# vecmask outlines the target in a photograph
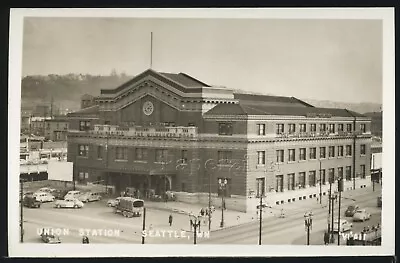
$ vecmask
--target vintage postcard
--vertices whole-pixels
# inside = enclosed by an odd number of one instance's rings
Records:
[[[283,256],[394,255],[394,10],[389,8],[347,9],[266,9],[14,9],[10,10],[9,111],[8,235],[10,256],[40,257]]]

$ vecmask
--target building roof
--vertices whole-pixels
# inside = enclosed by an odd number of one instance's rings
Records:
[[[89,94],[85,94],[81,96],[81,100],[89,100],[94,99],[94,96],[93,96]]]
[[[210,87],[209,85],[194,78],[184,73],[174,74],[176,73],[168,73],[158,72],[162,75],[184,86],[188,88],[193,88],[206,87]]]
[[[333,117],[365,117],[364,115],[344,109],[330,108],[303,107],[291,107],[281,106],[259,105],[253,105],[231,104],[219,104],[212,109],[208,111],[205,115],[272,115],[295,116],[307,116],[315,114],[320,114],[329,115]]]
[[[67,116],[71,116],[88,115],[97,115],[99,112],[99,107],[98,105],[95,105],[82,109],[72,112],[68,113]]]
[[[277,106],[281,105],[284,106],[315,107],[301,100],[294,97],[276,96],[271,95],[253,94],[249,94],[237,92],[234,93],[234,98],[239,100],[242,105],[246,104],[253,105],[258,105],[263,102],[273,103],[273,104]]]

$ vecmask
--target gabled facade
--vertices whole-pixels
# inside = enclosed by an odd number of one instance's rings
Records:
[[[94,99],[95,105],[69,114],[68,159],[75,163],[74,177],[78,182],[99,181],[113,187],[116,192],[123,191],[127,187],[139,188],[141,196],[153,191],[161,196],[167,189],[177,192],[178,199],[189,202],[208,203],[208,193],[211,189],[214,203],[218,195],[225,194],[228,208],[246,211],[255,210],[251,197],[263,194],[270,198],[269,203],[292,201],[304,189],[316,189],[320,161],[326,174],[322,183],[328,182],[328,175],[348,177],[349,168],[351,177],[363,178],[369,176],[369,168],[370,134],[370,119],[356,113],[345,110],[316,108],[296,98],[245,94],[222,87],[211,86],[186,74],[159,73],[152,70],[147,70],[121,86],[110,90],[101,90],[101,94]],[[352,155],[338,156],[341,147]],[[219,182],[226,180],[227,184],[224,188]]]

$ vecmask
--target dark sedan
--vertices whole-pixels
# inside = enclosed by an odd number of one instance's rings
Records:
[[[345,212],[345,216],[348,217],[353,217],[356,212],[359,208],[359,206],[355,205],[350,205]]]

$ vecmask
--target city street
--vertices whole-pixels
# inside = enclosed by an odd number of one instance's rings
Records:
[[[63,232],[59,235],[62,243],[82,243],[82,233],[88,234],[91,243],[124,243],[141,244],[143,217],[126,218],[119,214],[114,214],[112,208],[106,206],[106,200],[86,204],[82,209],[53,209],[53,203],[44,203],[40,209],[24,208],[24,227],[25,231],[24,242],[42,243],[39,236],[41,229],[48,228]],[[152,237],[146,236],[145,243],[158,244],[193,244],[193,238],[190,230],[189,219],[187,215],[172,212],[174,222],[170,228],[168,221],[169,212],[147,207],[146,220],[146,229],[153,232]],[[286,210],[287,218],[267,217],[263,220],[262,244],[283,244],[306,245],[306,237],[303,214],[308,210],[303,210],[293,205],[292,210]],[[259,226],[258,220],[244,224],[211,232],[209,237],[197,237],[197,244],[258,244]],[[354,222],[352,233],[359,233],[366,226],[381,224],[381,209],[376,206],[377,197],[381,194],[380,188],[373,192],[368,188],[358,190],[354,196],[351,191],[343,193],[341,213],[343,218],[347,206],[355,203],[372,214],[371,219],[365,222]],[[317,206],[312,209],[313,215],[313,224],[310,236],[310,245],[323,245],[323,233],[327,228],[328,207]],[[219,213],[217,209],[213,220],[219,220]],[[208,227],[202,226],[201,232],[206,231]],[[335,202],[335,214],[339,205]],[[351,222],[352,218],[345,218]],[[355,201],[348,197],[352,197]]]

